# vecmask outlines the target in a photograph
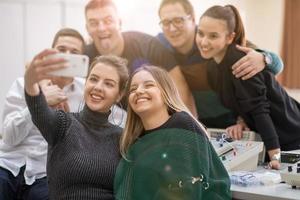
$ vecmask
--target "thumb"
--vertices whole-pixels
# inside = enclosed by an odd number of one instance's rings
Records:
[[[248,47],[237,45],[236,44],[237,49],[247,54],[251,51],[254,49]]]

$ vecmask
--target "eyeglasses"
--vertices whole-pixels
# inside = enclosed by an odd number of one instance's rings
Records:
[[[160,27],[164,29],[168,29],[170,27],[170,23],[171,24],[177,28],[182,28],[186,20],[187,20],[192,16],[190,15],[186,15],[188,16],[177,17],[173,17],[175,18],[162,20],[159,23]]]

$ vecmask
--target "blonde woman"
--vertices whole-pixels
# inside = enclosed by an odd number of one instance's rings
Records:
[[[205,130],[202,125],[195,120],[184,105],[173,82],[166,71],[160,68],[153,66],[145,66],[136,70],[130,77],[127,88],[128,102],[127,112],[128,112],[127,120],[124,132],[121,138],[120,148],[123,158],[120,163],[117,170],[114,187],[116,199],[128,199],[132,200],[143,199],[200,199],[204,198],[213,199],[230,199],[230,183],[228,175],[224,167],[215,152],[209,141]]]

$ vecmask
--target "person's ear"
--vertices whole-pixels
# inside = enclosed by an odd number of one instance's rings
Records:
[[[233,32],[227,36],[227,44],[231,44],[233,41],[236,35],[236,34],[237,33]]]

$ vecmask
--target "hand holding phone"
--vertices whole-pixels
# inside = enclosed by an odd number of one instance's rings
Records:
[[[68,67],[51,72],[49,74],[57,76],[72,77],[86,77],[88,72],[89,58],[88,56],[84,55],[73,54],[57,53],[58,54],[51,55],[51,57],[58,58],[63,58],[68,63]]]

